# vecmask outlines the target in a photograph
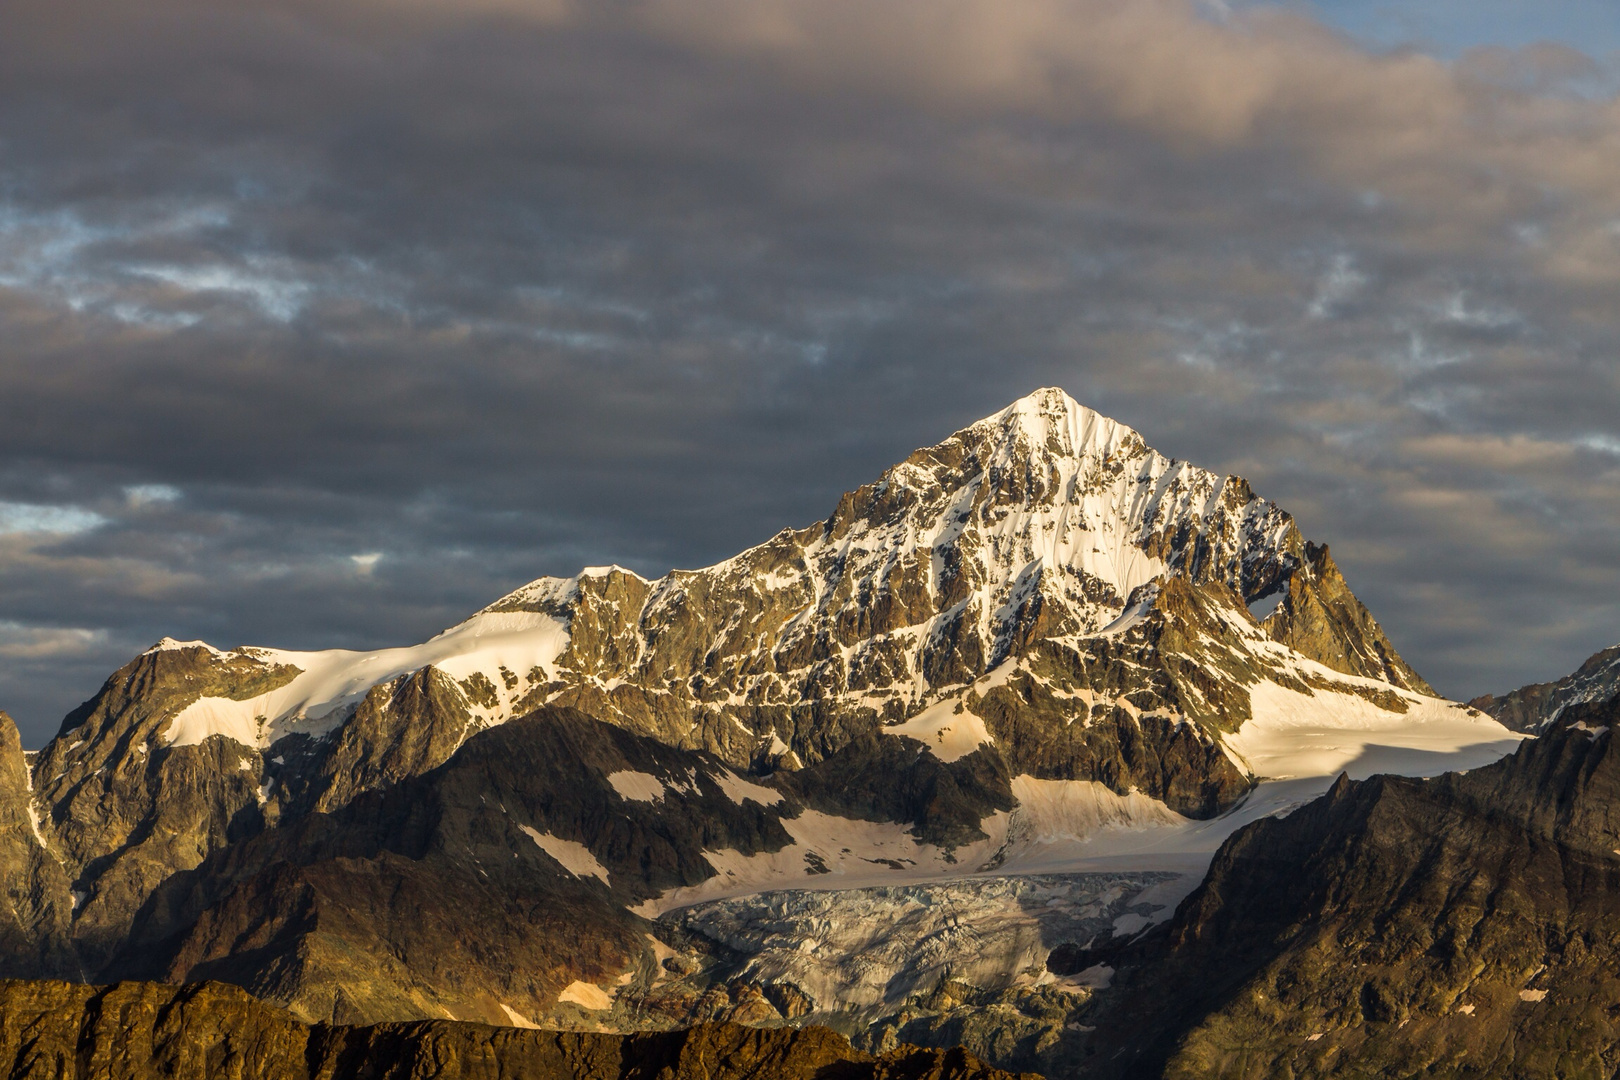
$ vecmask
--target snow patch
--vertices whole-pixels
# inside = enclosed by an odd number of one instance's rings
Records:
[[[522,1015],[505,1003],[501,1001],[500,1006],[508,1018],[512,1026],[527,1029],[539,1029],[540,1026]]]
[[[578,842],[557,837],[549,833],[542,833],[527,825],[519,825],[520,830],[530,837],[544,852],[560,864],[577,879],[590,875],[595,876],[606,885],[611,885],[608,871],[596,858],[586,846]]]
[[[1072,980],[1077,984],[1095,990],[1105,990],[1110,988],[1115,971],[1113,967],[1103,964],[1098,964],[1087,968],[1076,974]]]
[[[164,637],[141,655],[149,655],[156,652],[200,648],[220,657],[228,655],[203,640],[182,641],[169,637]]]
[[[1096,781],[1045,780],[1022,774],[1012,779],[1011,790],[1018,803],[1009,832],[1030,844],[1048,844],[1062,840],[1084,839],[1103,829],[1149,829],[1157,827],[1186,825],[1190,820],[1171,810],[1162,802],[1134,790],[1122,796]]]
[[[621,770],[608,775],[607,781],[621,797],[627,800],[647,802],[662,801],[667,791],[663,784],[653,775],[632,770]]]
[[[585,567],[579,576],[583,578],[602,578],[610,576],[616,573],[630,577],[637,580],[646,581],[640,575],[633,571],[615,564],[611,564],[603,566],[593,566]]]
[[[759,575],[759,580],[767,591],[773,592],[793,588],[803,580],[803,572],[797,569],[791,569],[787,574],[780,574],[774,570],[764,572]]]
[[[48,845],[40,827],[40,822],[38,810],[31,799],[27,802],[27,811],[32,833],[41,848],[48,850]]]
[[[934,756],[945,762],[955,761],[975,751],[982,745],[994,743],[982,719],[966,709],[959,699],[952,698],[926,708],[902,724],[886,727],[882,730],[889,735],[908,736],[923,742]]]
[[[612,999],[602,988],[597,985],[576,980],[570,983],[561,993],[558,999],[559,1003],[568,1002],[578,1005],[586,1009],[596,1011],[606,1010],[612,1008]]]
[[[1140,913],[1133,912],[1122,915],[1115,919],[1112,926],[1113,936],[1118,938],[1134,936],[1155,921]]]
[[[954,853],[915,840],[908,825],[842,818],[807,809],[780,822],[795,842],[777,851],[747,855],[735,849],[705,850],[703,855],[716,875],[694,886],[675,888],[632,909],[647,918],[701,901],[777,889],[840,890],[962,875],[983,863],[1006,830],[1007,813],[992,815],[982,826],[993,839],[955,849]]]
[[[1135,604],[1128,607],[1116,618],[1098,631],[1099,636],[1112,637],[1121,635],[1143,622],[1152,611],[1157,595],[1156,589],[1146,598]]]
[[[727,770],[722,770],[712,777],[730,801],[739,806],[750,800],[764,806],[774,805],[782,801],[782,795],[775,790],[746,781]]]
[[[537,667],[548,680],[555,677],[555,661],[567,647],[569,635],[566,623],[551,616],[532,612],[491,612],[486,610],[418,646],[367,653],[344,650],[308,652],[252,648],[236,652],[270,665],[294,665],[302,672],[283,687],[242,701],[217,696],[200,698],[179,712],[164,731],[162,741],[171,746],[196,745],[212,735],[223,735],[250,747],[265,748],[284,735],[299,732],[320,736],[347,719],[347,709],[360,701],[373,686],[431,665],[459,682],[481,673],[495,688],[499,704],[487,718],[497,723],[510,717],[516,694],[506,688],[499,669],[525,673]]]
[[[1225,736],[1225,745],[1258,776],[1279,780],[1303,777],[1332,777],[1347,771],[1352,779],[1363,779],[1378,772],[1422,777],[1489,764],[1510,753],[1525,736],[1510,731],[1492,718],[1455,703],[1414,694],[1403,695],[1409,707],[1405,713],[1384,710],[1354,693],[1318,689],[1308,695],[1264,680],[1251,688],[1252,718],[1235,734]]]

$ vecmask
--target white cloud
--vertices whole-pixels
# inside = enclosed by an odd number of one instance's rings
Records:
[[[182,492],[177,488],[167,484],[141,484],[124,487],[125,498],[131,506],[137,508],[153,504],[170,503],[180,500]]]
[[[1502,329],[1522,322],[1522,317],[1512,309],[1477,305],[1470,306],[1466,293],[1459,292],[1452,295],[1441,308],[1441,318],[1448,322],[1475,329]]]
[[[1342,253],[1335,256],[1328,270],[1319,280],[1316,295],[1307,309],[1310,316],[1316,319],[1325,319],[1331,317],[1339,306],[1354,296],[1368,281],[1367,276],[1356,269],[1351,255]]]
[[[0,502],[0,534],[37,533],[71,535],[89,531],[104,524],[107,519],[92,511],[76,506],[58,506],[12,502]]]
[[[198,266],[151,265],[130,267],[132,273],[158,280],[191,294],[224,293],[243,296],[253,303],[267,316],[281,322],[288,322],[297,316],[311,287],[302,281],[294,280],[267,267],[255,264],[261,260],[248,259],[248,267],[242,268],[221,264]]]
[[[77,656],[96,651],[105,645],[109,635],[105,629],[65,628],[30,626],[12,621],[0,621],[0,657],[17,660],[52,659]]]
[[[1576,444],[1586,449],[1620,457],[1620,438],[1605,434],[1590,434],[1576,440]]]

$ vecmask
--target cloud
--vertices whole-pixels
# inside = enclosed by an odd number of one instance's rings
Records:
[[[1620,104],[1568,90],[1580,58],[1531,50],[1442,61],[1413,50],[1374,53],[1292,11],[1146,0],[644,0],[607,4],[363,0],[48,4],[0,5],[0,323],[0,499],[28,529],[0,535],[0,618],[27,627],[105,627],[101,653],[74,663],[0,656],[0,692],[35,741],[120,661],[164,634],[232,643],[370,648],[430,635],[530,577],[614,561],[649,573],[706,563],[830,511],[840,492],[1035,386],[1055,383],[1138,428],[1164,452],[1246,475],[1327,541],[1398,644],[1436,685],[1462,696],[1560,673],[1620,634],[1611,594],[1620,373],[1613,296],[1620,273]]]
[[[107,640],[107,631],[98,629],[31,627],[12,622],[0,622],[0,658],[11,660],[34,660],[79,657],[104,645]]]
[[[179,488],[166,484],[135,484],[124,486],[123,491],[128,504],[134,508],[171,503],[178,500],[183,496]]]
[[[1369,281],[1366,276],[1355,269],[1352,258],[1342,253],[1334,257],[1329,268],[1319,280],[1316,293],[1307,310],[1312,318],[1323,319],[1333,315],[1338,306],[1352,298]]]
[[[103,525],[107,519],[92,511],[77,506],[56,506],[14,502],[0,502],[0,535],[18,533],[53,534],[68,535],[85,532]]]

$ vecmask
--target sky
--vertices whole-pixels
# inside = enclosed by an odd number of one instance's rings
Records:
[[[1296,7],[1376,48],[1413,47],[1453,60],[1471,48],[1499,46],[1518,48],[1544,43],[1562,44],[1601,60],[1620,52],[1620,13],[1612,0],[1549,0],[1545,3],[1522,0],[1319,0]]]
[[[707,564],[831,512],[840,493],[1039,386],[1054,385],[1135,428],[1164,453],[1247,478],[1322,541],[1404,654],[1443,693],[1465,698],[1563,674],[1620,635],[1620,101],[1614,96],[1620,33],[1608,0],[1225,3],[1218,0],[631,0],[150,0],[13,0],[0,6],[0,699],[35,747],[117,667],[164,635],[231,645],[367,648],[420,641],[530,578],[615,562],[649,575]]]

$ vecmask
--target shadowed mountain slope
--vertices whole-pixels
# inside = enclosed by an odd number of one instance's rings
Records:
[[[1620,721],[1620,702],[1572,706],[1547,733],[1493,766],[1427,780],[1380,776],[1358,783],[1342,779],[1326,796],[1285,818],[1258,821],[1232,837],[1219,852],[1204,883],[1179,909],[1163,944],[1120,955],[1120,989],[1094,1045],[1119,1055],[1080,1070],[1084,1075],[1149,1077],[1486,1076],[1500,1077],[1613,1076],[1620,1060],[1620,766],[1611,726]]]

